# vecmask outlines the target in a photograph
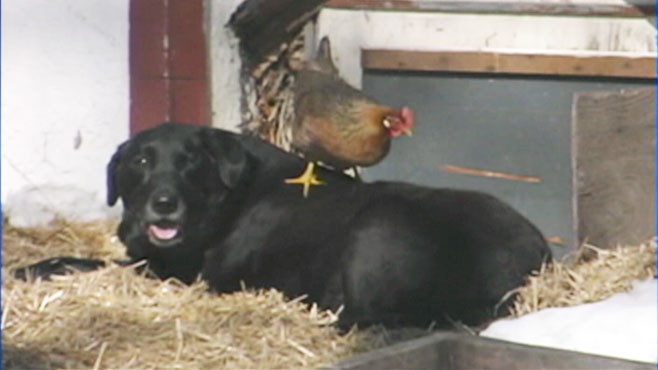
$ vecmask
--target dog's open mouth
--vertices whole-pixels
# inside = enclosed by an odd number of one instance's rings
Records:
[[[151,242],[155,245],[161,247],[168,247],[174,245],[180,241],[182,236],[180,226],[175,224],[166,224],[168,225],[160,224],[161,225],[153,224],[148,225],[148,235]]]

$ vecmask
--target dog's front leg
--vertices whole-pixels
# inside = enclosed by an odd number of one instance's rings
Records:
[[[84,272],[97,270],[106,266],[106,262],[101,260],[95,259],[80,258],[66,256],[62,257],[56,257],[44,260],[27,266],[16,268],[11,271],[12,275],[18,279],[23,280],[30,280],[39,278],[43,280],[50,280],[52,276],[59,275],[66,275],[78,272]],[[132,261],[126,260],[115,260],[113,262],[121,266],[126,266],[132,263]]]

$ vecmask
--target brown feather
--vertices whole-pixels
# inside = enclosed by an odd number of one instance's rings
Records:
[[[339,169],[357,166],[368,166],[376,164],[388,154],[393,131],[384,125],[384,120],[394,125],[399,135],[399,125],[405,121],[400,110],[381,104],[348,84],[339,77],[331,59],[328,40],[323,39],[319,54],[315,60],[309,61],[307,68],[296,72],[294,88],[294,114],[292,146],[305,155],[309,160],[323,162]]]

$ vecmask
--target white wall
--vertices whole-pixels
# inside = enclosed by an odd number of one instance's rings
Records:
[[[226,26],[232,14],[243,0],[205,0],[204,4],[206,16],[205,26],[210,64],[210,74],[211,120],[212,126],[234,131],[239,131],[238,126],[243,120],[241,98],[243,89],[241,77],[241,70],[242,64],[239,52],[239,41],[230,28]]]
[[[1,192],[4,211],[26,207],[18,200],[27,193],[40,197],[39,201],[55,209],[76,206],[90,207],[90,211],[103,205],[105,194],[105,166],[116,145],[128,137],[129,118],[128,17],[128,0],[14,0],[1,3],[2,37],[1,167],[2,173]],[[63,197],[63,192],[74,192],[71,196]]]
[[[360,87],[362,75],[360,53],[362,48],[437,51],[482,51],[554,53],[580,55],[656,56],[656,29],[646,20],[639,18],[581,17],[481,14],[466,14],[427,12],[369,11],[332,9],[323,9],[318,19],[317,40],[326,35],[331,39],[333,56],[341,75],[354,86]]]

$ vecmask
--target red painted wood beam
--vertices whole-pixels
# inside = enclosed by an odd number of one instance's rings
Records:
[[[130,0],[129,20],[130,24],[129,40],[130,104],[130,130],[132,134],[155,126],[162,122],[171,121],[194,124],[209,124],[210,110],[208,91],[207,60],[206,42],[203,24],[204,15],[203,0]]]

